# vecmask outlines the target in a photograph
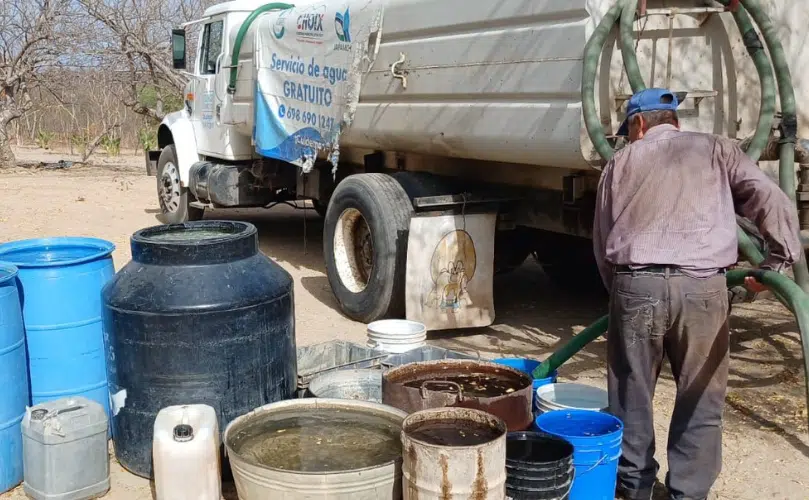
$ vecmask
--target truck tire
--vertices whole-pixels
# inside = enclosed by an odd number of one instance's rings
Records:
[[[181,185],[175,147],[172,143],[163,149],[159,157],[157,169],[157,194],[164,222],[168,224],[179,223],[202,219],[205,210],[189,206],[191,199],[187,188]]]
[[[407,243],[410,219],[413,214],[412,205],[405,191],[397,181],[388,175],[374,173],[349,176],[338,185],[330,200],[324,224],[324,252],[327,275],[333,293],[344,313],[352,319],[368,323],[382,318],[405,317],[405,294]]]

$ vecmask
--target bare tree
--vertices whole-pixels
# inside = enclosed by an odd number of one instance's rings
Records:
[[[208,0],[78,0],[100,29],[95,32],[100,36],[94,54],[106,68],[116,68],[116,74],[120,77],[118,89],[121,101],[136,113],[158,121],[171,109],[170,103],[178,104],[182,102],[181,93],[187,78],[172,68],[170,48],[170,29],[181,23],[200,16],[205,6],[212,2]]]
[[[0,169],[15,166],[15,158],[9,142],[9,125],[20,117],[32,107],[31,90],[39,83],[38,76],[46,68],[58,63],[60,47],[57,41],[61,31],[59,25],[60,20],[70,13],[71,2],[67,0],[1,0],[0,5]]]
[[[89,95],[89,107],[98,111],[93,124],[88,124],[88,128],[85,133],[86,141],[82,155],[82,162],[86,161],[104,141],[120,140],[120,127],[125,118],[125,110],[116,105],[116,83],[109,72],[94,71],[84,75],[87,87],[93,90]]]

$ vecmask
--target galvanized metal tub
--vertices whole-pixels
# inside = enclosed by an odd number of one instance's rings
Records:
[[[526,430],[532,425],[533,419],[532,411],[533,385],[531,377],[522,372],[506,366],[484,361],[470,360],[444,359],[446,360],[411,363],[387,371],[382,377],[382,391],[383,403],[410,413],[430,408],[455,407],[477,409],[490,413],[504,420],[509,432]],[[477,397],[463,394],[461,389],[455,384],[437,381],[444,377],[455,375],[466,375],[470,373],[482,373],[512,380],[518,385],[514,392],[492,397]],[[404,384],[422,381],[421,387],[409,387]]]
[[[483,411],[461,408],[437,408],[417,412],[407,417],[403,424],[402,436],[403,454],[403,500],[502,500],[506,498],[506,426],[503,420]],[[466,446],[442,446],[425,442],[411,437],[409,432],[427,423],[441,421],[456,423],[465,421],[483,424],[497,431],[498,435],[495,439],[478,445]]]
[[[378,369],[359,369],[355,370],[340,370],[320,375],[311,381],[308,388],[309,392],[315,397],[367,401],[377,403],[382,403],[382,371]]]
[[[298,397],[304,397],[309,384],[316,376],[343,369],[360,369],[378,367],[382,359],[389,355],[386,352],[369,348],[358,344],[345,341],[336,340],[313,345],[297,347],[298,391]]]
[[[318,412],[347,411],[360,411],[387,418],[400,426],[407,414],[391,407],[375,403],[337,399],[310,398],[284,401],[263,406],[235,419],[226,428],[223,439],[240,500],[398,500],[402,498],[401,459],[367,468],[324,473],[294,472],[262,466],[248,461],[238,455],[232,447],[233,437],[253,419],[267,412],[305,411]]]

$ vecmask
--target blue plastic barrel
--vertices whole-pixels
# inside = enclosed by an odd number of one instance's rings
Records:
[[[26,360],[25,337],[17,279],[18,271],[13,265],[0,263],[0,380],[3,387],[0,391],[0,494],[14,487],[23,480],[23,464],[21,422],[25,414],[25,409],[29,401],[28,373]]]
[[[535,422],[537,428],[542,432],[559,437],[571,443],[574,448],[573,461],[575,472],[573,486],[568,500],[613,500],[615,496],[618,462],[621,452],[623,425],[620,419],[606,413],[584,410],[558,410],[539,415]]]
[[[102,315],[101,289],[115,274],[111,255],[115,247],[111,242],[93,238],[65,237],[16,241],[0,245],[0,261],[9,261],[19,268],[19,278],[22,288],[22,303],[27,341],[32,405],[69,396],[81,396],[100,402],[109,412],[109,400],[101,319]]]
[[[556,383],[558,374],[556,370],[553,371],[549,377],[538,379],[533,377],[533,372],[541,363],[540,361],[524,358],[501,358],[492,360],[495,363],[504,365],[529,374],[533,380],[533,399],[535,405],[537,388],[547,384]]]

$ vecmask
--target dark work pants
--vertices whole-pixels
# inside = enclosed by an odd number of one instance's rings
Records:
[[[631,272],[615,274],[611,291],[608,342],[608,375],[610,411],[624,422],[623,453],[619,463],[619,489],[627,498],[650,499],[659,466],[654,458],[655,444],[652,401],[664,354],[669,360],[677,387],[677,392],[667,447],[669,471],[666,481],[673,500],[700,500],[706,498],[721,469],[722,417],[727,384],[729,355],[728,298],[724,274],[702,279],[674,273]]]

